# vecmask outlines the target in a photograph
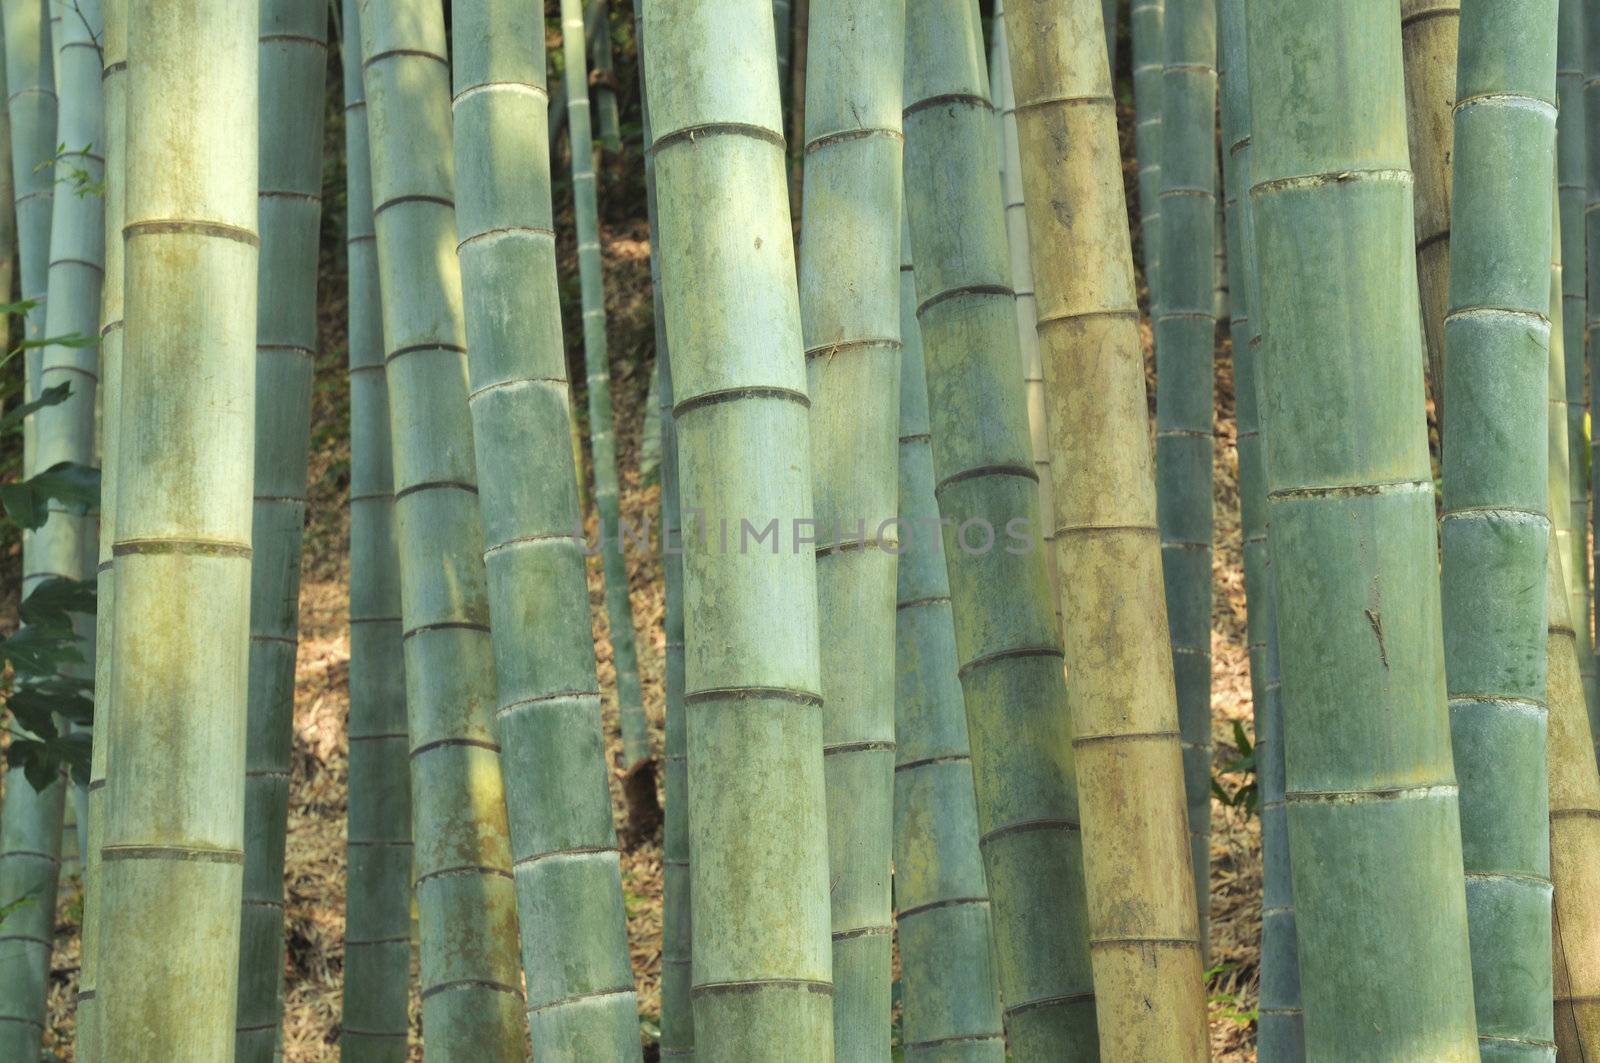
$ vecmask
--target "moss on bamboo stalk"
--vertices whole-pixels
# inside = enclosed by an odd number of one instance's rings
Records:
[[[360,13],[357,0],[343,0],[342,62],[345,100],[347,281],[351,440],[350,517],[350,697],[346,931],[340,1050],[343,1063],[402,1063],[407,1054],[407,1001],[411,952],[411,796],[403,654],[399,565],[394,526],[394,479],[372,196],[366,101],[362,84]]]
[[[1153,322],[1156,311],[1161,250],[1160,225],[1161,214],[1162,158],[1161,146],[1165,37],[1164,18],[1165,0],[1130,0],[1131,71],[1135,101],[1135,147],[1140,227],[1140,253],[1147,293],[1148,311]]]
[[[494,668],[482,551],[484,540],[474,459],[456,241],[449,80],[442,9],[423,0],[359,0],[391,427],[412,783],[415,888],[421,929],[421,978],[426,1047],[430,1058],[521,1059],[524,1040],[511,850],[494,720]]]
[[[1547,217],[1552,205],[1547,171],[1556,163],[1556,1],[1540,0],[1511,9],[1488,0],[1463,0],[1452,178],[1450,308],[1444,320],[1443,514],[1440,523],[1444,648],[1454,766],[1460,789],[1460,813],[1479,1049],[1485,1060],[1550,1057],[1549,848],[1540,826],[1547,818],[1544,581],[1539,577],[1551,539],[1545,491],[1550,331]]]
[[[552,1061],[639,1059],[640,1046],[616,841],[612,820],[585,572],[575,474],[564,440],[571,420],[561,333],[545,118],[545,59],[540,8],[529,0],[458,0],[453,9],[457,223],[470,363],[470,404],[480,490],[498,695],[497,729],[508,786],[507,801],[532,1040],[536,1057]],[[573,114],[572,129],[583,134],[586,115]]]
[[[1429,381],[1437,420],[1442,423],[1443,405],[1444,320],[1448,302],[1450,267],[1451,157],[1453,149],[1460,0],[1400,0],[1409,156],[1413,175],[1415,255]]]
[[[1268,512],[1286,712],[1286,796],[1308,1059],[1471,1060],[1478,1057],[1470,982],[1458,809],[1444,687],[1432,481],[1422,409],[1422,373],[1401,64],[1401,29],[1388,7],[1285,0],[1248,5],[1254,213],[1264,358],[1261,412],[1267,453]]]
[[[927,392],[908,230],[903,229],[901,242],[900,325],[903,343],[899,398],[899,517],[913,531],[902,545],[898,563],[896,635],[895,900],[904,1014],[902,1041],[908,1061],[1000,1063],[1005,1057],[988,897],[980,851],[970,751],[960,684],[944,545],[931,531],[940,516],[935,498]]]
[[[597,178],[593,165],[581,0],[561,0],[562,34],[575,221],[583,308],[582,322],[591,448],[595,482],[595,503],[599,521],[605,597],[623,745],[624,768],[631,768],[650,754],[639,676],[619,504],[614,421],[611,399],[603,266],[599,232]]]
[[[681,505],[698,525],[684,544],[685,668],[692,874],[694,1055],[708,1061],[832,1058],[833,1024],[816,563],[790,523],[812,513],[805,373],[789,212],[771,5],[765,0],[651,0],[645,5],[646,74],[653,126],[662,282],[673,375]],[[721,545],[720,524],[774,520],[782,526],[776,550]],[[772,616],[783,615],[781,638],[773,639]]]
[[[1095,1052],[1096,1040],[1075,771],[1060,648],[1044,557],[1037,545],[1042,521],[1027,425],[1016,325],[990,106],[980,56],[976,7],[960,0],[916,0],[907,9],[906,192],[927,375],[937,501],[943,518],[958,658],[973,758],[980,836],[993,912],[997,972],[1012,1051],[1020,1060]],[[1031,551],[982,550],[985,522],[999,537],[1013,520],[1032,538]]]
[[[1202,942],[1206,941],[1209,907],[1209,851],[1211,784],[1210,653],[1214,423],[1213,395],[1216,288],[1214,245],[1216,230],[1216,33],[1215,0],[1179,0],[1166,7],[1161,132],[1161,288],[1155,322],[1157,368],[1156,465],[1158,512],[1166,602],[1183,750],[1191,855]]]
[[[110,739],[116,770],[109,773],[101,858],[100,977],[103,1051],[120,1057],[196,1063],[232,1057],[238,975],[248,643],[257,247],[257,12],[254,5],[216,5],[196,0],[133,0],[127,8],[127,31],[124,375],[116,450],[120,468],[114,547],[116,589]]]

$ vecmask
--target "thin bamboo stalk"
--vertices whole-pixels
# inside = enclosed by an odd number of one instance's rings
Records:
[[[1586,450],[1585,412],[1586,246],[1584,207],[1587,196],[1587,121],[1583,86],[1585,54],[1583,0],[1560,0],[1556,70],[1558,91],[1556,167],[1561,220],[1559,236],[1564,263],[1562,299],[1565,349],[1573,353],[1566,360],[1566,422],[1570,455],[1570,527],[1574,529],[1562,567],[1581,594],[1571,615],[1580,641],[1580,663],[1591,713],[1600,711],[1600,687],[1596,687],[1596,663],[1590,623],[1589,520],[1589,481],[1582,458]]]
[[[412,782],[414,883],[421,930],[421,995],[429,1059],[521,1060],[524,1040],[511,849],[494,717],[494,666],[482,549],[484,540],[474,459],[454,205],[449,76],[442,8],[425,0],[359,0],[390,415]]]
[[[1216,295],[1214,244],[1216,233],[1216,0],[1179,0],[1166,8],[1161,137],[1161,289],[1155,325],[1157,368],[1156,467],[1158,511],[1166,602],[1183,753],[1192,867],[1202,943],[1207,940],[1209,917],[1209,853],[1212,749],[1210,716],[1214,428],[1213,395]]]
[[[114,750],[101,852],[100,979],[103,1050],[109,1055],[186,1063],[230,1058],[234,1050],[242,866],[254,395],[252,350],[257,283],[257,5],[214,5],[200,0],[133,0],[127,12],[125,263],[125,368],[117,450],[120,472],[114,544],[116,605],[110,748]]]
[[[1164,18],[1165,0],[1131,0],[1130,15],[1131,45],[1131,70],[1135,101],[1135,143],[1140,225],[1139,251],[1147,290],[1148,311],[1153,322],[1156,311],[1161,248],[1160,236],[1162,169],[1162,149],[1161,145],[1165,39]]]
[[[1001,1063],[1005,1056],[988,896],[980,850],[970,750],[960,684],[944,545],[933,529],[940,517],[934,491],[929,411],[908,227],[901,236],[900,325],[902,337],[899,424],[899,517],[911,531],[902,545],[898,563],[896,636],[895,899],[903,1000],[902,1044],[908,1061],[960,1059],[975,1063]]]
[[[1206,998],[1185,811],[1184,770],[1171,653],[1163,653],[1167,624],[1137,301],[1109,70],[1099,53],[1102,11],[1094,0],[1075,0],[1063,9],[1053,0],[1013,0],[1006,16],[1038,299],[1039,341],[1043,350],[1057,506],[1055,516],[1058,570],[1072,573],[1071,591],[1060,596],[1084,835],[1084,857],[1101,1056],[1108,1060],[1206,1060]],[[1054,145],[1078,145],[1063,165]],[[1073,202],[1070,219],[1050,205]],[[1079,265],[1069,272],[1052,266],[1069,260]]]
[[[409,971],[411,964],[411,795],[398,557],[394,524],[394,480],[378,268],[375,241],[367,114],[362,78],[360,13],[357,0],[343,0],[341,56],[344,76],[351,442],[350,519],[350,668],[348,878],[340,1050],[343,1063],[403,1063],[407,1056]]]
[[[1548,951],[1550,902],[1548,841],[1539,826],[1547,821],[1545,664],[1547,660],[1544,582],[1539,577],[1551,539],[1543,474],[1548,457],[1549,306],[1548,233],[1542,221],[1554,204],[1546,170],[1556,164],[1556,0],[1525,4],[1513,14],[1491,0],[1463,0],[1452,174],[1450,308],[1444,320],[1443,514],[1440,520],[1445,661],[1455,773],[1460,784],[1460,814],[1479,1047],[1485,1059],[1520,1059],[1547,1052],[1552,1040]]]
[[[541,6],[526,0],[457,0],[452,9],[459,251],[469,352],[471,410],[486,549],[484,554],[498,688],[497,730],[509,788],[507,800],[533,1050],[540,1060],[639,1060],[640,1042],[602,729],[575,475],[564,441],[571,419],[559,310],[549,160],[543,153],[546,93]],[[582,134],[587,115],[577,113],[571,127]]]
[[[1428,376],[1437,419],[1443,421],[1444,320],[1447,307],[1450,271],[1451,166],[1454,133],[1453,106],[1455,102],[1460,0],[1400,0],[1410,164],[1413,174],[1415,251]]]
[[[1118,25],[1122,0],[1101,0],[1102,10],[1102,19],[1104,28],[1108,61],[1113,86],[1116,78],[1118,51]]]
[[[582,321],[591,447],[604,574],[604,589],[623,745],[624,768],[630,769],[650,755],[635,646],[634,626],[620,519],[614,421],[611,399],[603,259],[599,234],[597,185],[590,128],[581,0],[562,0],[561,4],[571,166],[583,310]]]
[[[785,114],[787,115],[793,88],[792,76],[793,14],[791,0],[773,0],[773,12],[775,32],[775,44],[781,97]]]
[[[997,973],[1012,1053],[1024,1060],[1093,1054],[1097,1045],[1075,771],[1060,646],[1044,557],[1037,544],[1042,517],[1028,436],[1019,347],[992,122],[981,56],[976,6],[963,0],[914,0],[907,10],[906,89],[906,187],[921,332],[926,357],[936,495],[944,527],[960,678],[965,701],[985,869],[993,910]]]
[[[1585,330],[1585,357],[1590,377],[1589,404],[1591,442],[1587,454],[1590,459],[1590,502],[1596,514],[1600,514],[1600,438],[1595,438],[1594,426],[1600,424],[1600,373],[1600,1],[1586,0],[1578,15],[1582,25],[1585,43],[1583,50],[1585,69],[1583,96],[1586,115],[1594,115],[1595,121],[1585,121],[1585,175],[1586,189],[1584,214],[1586,267]],[[1589,709],[1591,731],[1597,738],[1596,755],[1600,760],[1600,707],[1591,702]],[[1593,573],[1600,576],[1600,542],[1596,542]],[[1595,527],[1600,527],[1600,519],[1595,519]]]
[[[589,63],[593,68],[594,99],[597,116],[598,137],[603,151],[614,152],[621,150],[620,123],[613,67],[613,52],[610,31],[610,0],[594,0],[600,10],[600,16],[595,23],[595,32],[585,34],[588,44]]]
[[[697,526],[684,555],[686,694],[692,873],[695,1055],[704,1061],[832,1058],[831,968],[816,566],[795,525],[812,511],[806,392],[771,9],[766,0],[646,0],[647,77],[654,126],[662,282],[673,374],[681,505]],[[780,526],[774,551],[745,539],[745,529],[776,518]],[[775,610],[786,619],[775,637]]]
[[[1331,5],[1315,0],[1248,5],[1248,44],[1253,153],[1252,192],[1264,350],[1261,412],[1267,455],[1269,536],[1277,589],[1285,726],[1286,796],[1308,1059],[1477,1060],[1471,993],[1459,821],[1443,676],[1433,489],[1422,409],[1422,368],[1405,127],[1400,25],[1386,5]]]
[[[902,64],[905,39],[904,0],[813,0],[807,86],[799,287],[810,418],[823,706],[824,775],[827,796],[834,995],[834,1054],[841,1060],[889,1059],[892,963],[891,881],[896,727],[894,713],[898,463],[900,322],[898,298],[902,201]]]

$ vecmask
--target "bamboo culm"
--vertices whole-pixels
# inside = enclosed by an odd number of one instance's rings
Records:
[[[908,5],[905,68],[906,195],[928,390],[936,496],[944,526],[958,664],[967,717],[983,856],[992,908],[997,973],[1011,1050],[1022,1061],[1094,1053],[1097,1045],[1076,782],[1061,652],[1047,567],[1037,541],[1043,521],[1028,434],[1014,295],[1010,280],[994,129],[980,49],[976,6],[960,0],[915,0]],[[1031,551],[984,550],[986,526],[997,534],[1012,525],[1033,538]]]
[[[603,257],[600,244],[597,186],[590,129],[581,0],[561,0],[562,32],[575,219],[582,298],[582,327],[596,507],[600,530],[607,620],[609,628],[625,769],[631,769],[650,755],[635,646],[635,637],[620,516],[613,409],[611,404]]]
[[[585,34],[589,59],[588,63],[593,69],[594,98],[598,136],[602,150],[615,153],[621,149],[620,123],[613,66],[613,51],[610,33],[610,0],[595,0],[600,16],[595,22],[595,32]],[[590,81],[586,73],[585,84]]]
[[[1444,652],[1454,766],[1457,779],[1479,1049],[1484,1060],[1522,1059],[1551,1049],[1550,902],[1546,767],[1546,608],[1542,573],[1551,539],[1546,497],[1549,354],[1549,172],[1556,163],[1556,0],[1541,0],[1510,9],[1491,0],[1462,0],[1452,182],[1449,309],[1444,320],[1443,512],[1440,528]]]
[[[1251,181],[1263,350],[1260,412],[1267,456],[1268,516],[1283,681],[1287,812],[1308,1059],[1477,1060],[1471,984],[1459,820],[1444,683],[1432,480],[1423,415],[1423,383],[1398,19],[1386,7],[1286,0],[1248,5],[1248,61],[1253,153]]]
[[[1585,123],[1585,172],[1586,194],[1584,213],[1586,272],[1585,315],[1585,356],[1590,382],[1588,407],[1593,437],[1593,425],[1600,424],[1600,356],[1600,121]],[[1585,39],[1584,56],[1586,66],[1583,87],[1585,113],[1600,119],[1600,1],[1586,0],[1580,14]],[[1590,500],[1596,527],[1600,527],[1600,439],[1591,439],[1588,452],[1590,460]],[[1590,732],[1597,737],[1596,754],[1600,763],[1600,712],[1590,705]],[[1600,544],[1596,544],[1592,572],[1600,576]]]
[[[1559,0],[1556,75],[1558,99],[1556,146],[1557,199],[1560,207],[1560,242],[1564,264],[1562,294],[1563,339],[1566,356],[1565,419],[1570,456],[1569,477],[1570,536],[1563,559],[1563,571],[1582,596],[1574,601],[1573,623],[1579,639],[1580,662],[1590,714],[1600,713],[1600,688],[1596,681],[1597,664],[1589,619],[1591,600],[1589,564],[1589,478],[1583,463],[1587,440],[1585,383],[1586,245],[1584,210],[1587,194],[1587,116],[1583,90],[1585,38],[1584,0]]]
[[[1166,6],[1161,139],[1161,288],[1154,326],[1157,365],[1156,466],[1158,512],[1166,602],[1183,753],[1192,866],[1202,944],[1207,940],[1212,746],[1210,717],[1214,426],[1213,400],[1216,293],[1216,0],[1175,0]]]
[[[685,692],[691,865],[694,1055],[701,1061],[832,1059],[833,1023],[821,684],[815,558],[792,542],[743,549],[719,545],[718,524],[776,518],[781,526],[812,514],[808,408],[771,7],[767,0],[652,0],[644,5],[647,91],[653,126],[662,287],[672,368],[681,507],[697,524],[684,543]],[[770,638],[774,610],[786,617],[782,639]]]
[[[411,953],[411,795],[398,555],[395,542],[393,465],[372,198],[367,113],[362,81],[360,13],[357,0],[343,0],[342,68],[344,74],[351,443],[350,516],[350,659],[349,780],[345,959],[340,1046],[342,1063],[403,1063],[407,1055],[409,974]]]
[[[508,786],[507,799],[532,1044],[536,1057],[550,1061],[639,1059],[640,1043],[600,713],[575,473],[565,441],[571,420],[560,321],[548,156],[543,156],[546,84],[541,8],[528,0],[459,0],[453,7],[457,223],[470,367],[469,403],[477,462],[498,695],[497,732]],[[519,151],[497,150],[509,134],[520,140]],[[582,134],[585,115],[573,114],[572,129]]]
[[[423,0],[360,0],[360,20],[393,459],[413,806],[413,871],[421,938],[421,993],[428,1059],[521,1060],[525,1038],[511,850],[495,722],[495,677],[471,420],[460,275],[456,255],[436,253],[456,241],[448,60],[442,9]]]
[[[1161,248],[1160,234],[1162,171],[1162,111],[1164,90],[1165,0],[1130,0],[1131,71],[1135,101],[1135,132],[1141,261],[1147,292],[1147,307],[1153,323],[1157,311]]]

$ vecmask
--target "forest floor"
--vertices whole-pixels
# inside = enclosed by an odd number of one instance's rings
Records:
[[[343,969],[349,653],[348,604],[348,398],[344,362],[346,354],[342,168],[331,158],[326,182],[320,351],[314,395],[310,496],[303,573],[286,877],[285,1063],[318,1063],[337,1058]],[[607,164],[610,190],[603,217],[614,399],[624,517],[636,524],[659,513],[659,487],[642,482],[639,469],[646,394],[655,355],[647,236],[636,154]],[[1255,814],[1213,800],[1209,980],[1212,1056],[1228,1063],[1253,1063],[1261,893],[1259,821]],[[1237,756],[1235,723],[1253,733],[1242,574],[1231,370],[1224,330],[1219,335],[1216,390],[1215,527],[1212,698],[1216,771],[1224,774]],[[661,856],[659,835],[631,843],[622,854],[623,882],[643,1035],[653,1042],[660,1005]],[[654,748],[659,755],[663,717],[663,594],[658,556],[633,549],[627,559],[642,681]],[[61,893],[45,1047],[61,1060],[72,1060],[72,1006],[77,983],[81,886],[69,861]],[[589,571],[592,618],[618,824],[623,822],[614,677],[598,556]],[[575,253],[568,207],[558,219],[563,308],[572,377],[583,379]],[[413,977],[411,1059],[420,1060],[420,1014]],[[342,139],[336,102],[329,113],[329,153]],[[570,203],[570,185],[557,178],[556,203]],[[1154,395],[1153,367],[1147,357],[1150,396]],[[1131,161],[1128,166],[1130,204],[1134,193]]]

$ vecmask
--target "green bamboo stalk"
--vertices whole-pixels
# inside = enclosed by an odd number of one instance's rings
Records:
[[[101,875],[100,976],[103,1051],[121,1058],[206,1062],[232,1057],[238,977],[248,642],[254,388],[252,351],[257,282],[257,7],[188,0],[133,0],[127,11],[128,53],[125,236],[126,358],[116,456],[121,465],[114,542],[116,605],[110,745],[116,768],[108,774]]]
[[[1012,1053],[1022,1060],[1093,1054],[1096,1038],[1076,782],[1061,654],[1045,561],[1037,539],[1042,522],[1027,427],[1017,327],[988,99],[980,57],[976,6],[962,0],[918,0],[907,7],[906,188],[921,330],[927,369],[936,494],[944,526],[958,661],[972,752],[981,844],[993,911],[997,973]]]
[[[801,527],[812,511],[806,392],[771,7],[765,0],[646,0],[647,90],[653,124],[662,286],[672,364],[682,510],[697,523],[683,557],[689,821],[692,853],[694,1053],[702,1061],[832,1059],[833,1023],[816,566]],[[774,519],[780,524],[772,551],[746,534]],[[772,638],[777,611],[785,618],[781,638]]]
[[[1444,649],[1455,771],[1460,787],[1460,815],[1479,1048],[1484,1059],[1548,1058],[1551,1045],[1548,840],[1539,827],[1547,820],[1545,667],[1547,659],[1544,582],[1540,577],[1551,536],[1543,480],[1548,459],[1549,303],[1545,218],[1552,207],[1551,185],[1544,175],[1556,162],[1556,0],[1538,0],[1510,10],[1492,0],[1465,0],[1462,4],[1452,178],[1450,307],[1444,322],[1443,514],[1440,520]]]
[[[1191,854],[1201,942],[1207,942],[1209,919],[1209,853],[1212,749],[1210,709],[1213,505],[1212,494],[1214,431],[1213,394],[1216,293],[1214,256],[1216,181],[1216,33],[1215,0],[1176,0],[1166,8],[1161,133],[1161,288],[1155,322],[1157,362],[1156,477],[1165,591],[1184,763]]]
[[[526,0],[460,0],[453,6],[455,154],[459,208],[456,218],[470,356],[470,409],[481,492],[488,591],[498,688],[497,728],[509,789],[507,798],[533,1050],[539,1060],[638,1060],[640,1042],[596,676],[575,473],[564,441],[571,419],[560,320],[548,157],[543,155],[546,85],[541,6]],[[572,129],[581,132],[586,115],[575,114]],[[503,150],[509,136],[520,149]]]
[[[1261,412],[1267,453],[1268,509],[1284,685],[1286,796],[1308,1059],[1469,1060],[1478,1058],[1472,1003],[1459,821],[1443,676],[1433,492],[1423,412],[1419,317],[1411,227],[1411,191],[1405,137],[1400,25],[1386,5],[1330,5],[1317,0],[1287,0],[1248,6],[1248,47],[1254,154],[1251,179],[1264,350]]]
[[[1105,34],[1107,57],[1113,85],[1115,84],[1117,61],[1118,22],[1120,17],[1121,0],[1101,0],[1103,25]]]
[[[1595,116],[1593,121],[1585,120],[1585,174],[1586,186],[1584,216],[1586,265],[1585,331],[1585,356],[1591,381],[1589,403],[1591,441],[1587,453],[1590,458],[1590,502],[1596,514],[1600,514],[1600,440],[1595,439],[1594,425],[1600,425],[1600,387],[1593,382],[1600,381],[1600,2],[1586,0],[1578,15],[1583,27],[1585,73],[1583,88],[1585,114]],[[1591,731],[1597,736],[1597,762],[1600,757],[1600,707],[1590,704]],[[1600,576],[1600,543],[1596,543],[1593,573]]]
[[[1131,62],[1136,111],[1135,140],[1140,226],[1140,255],[1148,296],[1149,312],[1153,321],[1156,311],[1161,248],[1160,234],[1162,171],[1162,148],[1161,144],[1165,41],[1164,16],[1165,0],[1131,0],[1130,21],[1132,51]]]
[[[1410,166],[1413,171],[1415,255],[1429,381],[1437,419],[1442,425],[1444,400],[1444,322],[1448,301],[1450,266],[1451,160],[1453,149],[1460,0],[1400,0]]]
[[[350,516],[350,669],[348,873],[344,977],[340,1049],[343,1063],[402,1063],[407,1058],[409,969],[411,953],[411,807],[398,555],[395,542],[393,465],[372,196],[367,111],[362,81],[360,13],[357,0],[343,0],[341,56],[344,74],[351,443]]]
[[[935,498],[927,392],[908,227],[901,236],[900,326],[903,344],[899,396],[899,517],[908,531],[898,559],[896,632],[895,901],[903,999],[902,1042],[908,1061],[966,1060],[970,1063],[1002,1063],[1005,1054],[988,897],[980,849],[970,750],[960,682],[943,541],[932,531],[940,516]]]
[[[807,368],[817,568],[833,951],[835,1057],[852,1060],[888,1060],[892,1003],[892,913],[891,884],[895,742],[894,696],[895,594],[899,534],[897,528],[900,326],[898,298],[902,201],[901,66],[905,39],[904,0],[813,0],[804,139],[803,224],[800,241],[799,290]]]
[[[1013,0],[1006,14],[1037,296],[1055,480],[1058,568],[1072,574],[1070,591],[1061,596],[1074,751],[1079,772],[1089,919],[1101,1056],[1108,1060],[1200,1060],[1208,1058],[1205,986],[1184,801],[1184,768],[1171,656],[1165,649],[1167,625],[1137,302],[1109,69],[1098,54],[1102,13],[1095,0]],[[1064,164],[1055,145],[1077,145]],[[1068,218],[1051,205],[1074,203]],[[1078,265],[1069,272],[1052,266],[1068,260]]]
[[[0,108],[0,290],[8,301],[12,298],[17,272],[17,216],[15,206],[12,152],[12,135],[9,105]],[[5,70],[4,19],[0,16],[0,89],[7,85]],[[6,315],[7,344],[9,348],[10,315]]]
[[[595,22],[595,32],[586,34],[590,59],[595,74],[594,85],[594,99],[598,116],[597,123],[601,147],[610,153],[621,150],[620,128],[610,32],[610,0],[595,0],[595,6],[600,7],[600,16]]]
[[[1263,875],[1260,986],[1257,1029],[1258,1057],[1265,1063],[1299,1063],[1305,1056],[1284,792],[1283,713],[1278,646],[1275,581],[1267,525],[1266,453],[1260,430],[1260,346],[1254,217],[1249,195],[1253,159],[1246,31],[1246,0],[1218,0],[1220,64],[1225,72],[1219,86],[1231,300],[1230,311],[1244,584],[1247,603],[1247,636],[1254,715],[1254,747],[1261,825]]]
[[[775,45],[781,98],[785,114],[787,115],[793,90],[792,70],[794,21],[791,0],[773,0],[773,13],[775,33]]]
[[[1580,662],[1591,692],[1595,685],[1594,652],[1589,620],[1590,613],[1588,523],[1588,479],[1581,458],[1585,451],[1585,381],[1586,245],[1583,212],[1587,194],[1586,107],[1582,88],[1585,56],[1583,0],[1560,0],[1557,63],[1558,100],[1556,165],[1558,198],[1561,211],[1560,239],[1563,261],[1572,265],[1564,270],[1562,295],[1565,349],[1574,353],[1566,361],[1566,423],[1572,460],[1570,464],[1571,552],[1563,557],[1563,570],[1583,594],[1572,617],[1588,651],[1580,650]],[[1600,705],[1591,693],[1590,703]]]
[[[44,334],[49,255],[50,223],[53,212],[54,169],[50,164],[55,155],[58,110],[50,42],[47,35],[47,0],[4,0],[0,8],[6,28],[8,112],[11,129],[12,165],[21,297],[34,304],[24,314],[24,337],[39,340]],[[24,353],[28,400],[37,399],[42,362],[42,348],[32,348]],[[36,414],[25,421],[25,449],[31,453]]]
[[[41,792],[34,789],[19,766],[6,770],[4,784],[6,813],[0,821],[0,902],[22,904],[8,915],[0,935],[0,1054],[6,1058],[26,1061],[39,1060],[41,1039],[47,1020],[47,999],[62,825],[64,782],[58,779]]]
[[[567,93],[570,153],[583,311],[582,319],[591,446],[604,573],[604,588],[623,745],[624,768],[630,769],[651,755],[635,648],[635,637],[620,517],[613,411],[611,401],[603,266],[598,219],[598,204],[590,130],[581,0],[561,0],[564,76]]]
[[[665,800],[662,853],[663,873],[663,918],[661,983],[660,1050],[663,1058],[686,1059],[693,1056],[694,1034],[691,999],[692,938],[690,918],[687,758],[684,694],[684,666],[683,573],[677,432],[672,410],[674,391],[661,276],[661,250],[650,100],[645,83],[644,0],[633,0],[636,48],[639,55],[642,145],[648,223],[651,235],[651,278],[661,440],[661,558],[664,598],[664,685],[665,723],[663,769]]]
[[[83,1063],[100,1063],[106,1056],[101,1040],[103,1004],[98,995],[101,939],[103,877],[100,858],[106,820],[112,720],[115,598],[114,550],[119,474],[117,441],[120,437],[121,375],[124,329],[124,258],[121,232],[125,217],[127,41],[126,0],[103,0],[104,34],[101,61],[105,164],[104,224],[106,233],[100,335],[100,400],[102,415],[101,516],[98,539],[95,681],[95,725],[92,732],[90,778],[87,793],[88,844],[84,854],[84,892],[79,985],[76,1018],[76,1058]]]
[[[359,0],[392,445],[412,784],[414,882],[421,934],[421,979],[426,1051],[430,1059],[521,1060],[524,1040],[511,849],[494,717],[495,683],[471,420],[459,265],[452,250],[456,236],[448,60],[442,8],[424,0]]]
[[[328,7],[326,0],[260,0],[261,165],[258,217],[263,265],[259,277],[256,340],[255,500],[253,505],[249,723],[246,751],[245,850],[236,1059],[271,1063],[281,1038],[284,937],[284,855],[287,824],[302,536],[305,522],[312,377],[317,334],[317,284]]]

